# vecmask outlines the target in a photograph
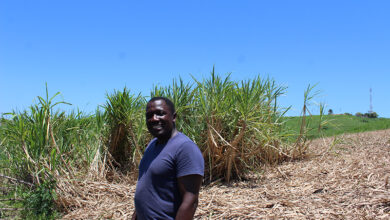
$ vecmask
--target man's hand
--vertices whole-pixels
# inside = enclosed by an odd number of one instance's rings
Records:
[[[178,220],[182,220],[193,219],[198,203],[198,197],[200,188],[202,181],[202,176],[200,175],[190,175],[186,176],[180,177],[178,179],[178,185],[180,193],[182,197],[182,202],[179,208],[175,219]]]

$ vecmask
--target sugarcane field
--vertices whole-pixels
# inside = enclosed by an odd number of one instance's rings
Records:
[[[291,117],[284,114],[290,109],[279,105],[280,97],[286,93],[286,87],[278,84],[271,78],[258,76],[250,80],[234,81],[229,74],[223,76],[215,73],[214,67],[211,74],[201,80],[193,79],[193,83],[186,83],[181,78],[173,80],[169,86],[154,87],[150,97],[169,97],[176,107],[177,118],[175,126],[193,140],[198,147],[204,160],[204,173],[199,195],[199,204],[193,217],[198,219],[388,219],[390,215],[390,119],[348,114],[326,114],[324,104],[319,104],[319,113],[313,114],[310,106],[318,94],[316,86],[308,85],[304,92],[301,116]],[[86,114],[79,110],[67,112],[60,107],[71,104],[60,99],[60,91],[51,96],[46,83],[46,95],[37,97],[37,101],[25,110],[3,114],[0,128],[1,186],[0,217],[22,219],[131,219],[134,209],[134,199],[138,175],[138,167],[147,145],[153,138],[145,124],[145,109],[147,97],[134,94],[126,87],[106,94],[106,103],[96,108],[94,114]]]

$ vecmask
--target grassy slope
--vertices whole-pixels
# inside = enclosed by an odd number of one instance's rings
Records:
[[[321,136],[325,136],[326,137],[340,134],[361,132],[368,131],[381,130],[390,128],[390,118],[365,118],[348,115],[324,115],[322,119],[322,126],[319,133],[318,129],[320,122],[320,116],[316,115],[308,118],[308,126],[309,130],[308,135],[309,138],[317,138]],[[285,126],[289,129],[298,133],[300,127],[301,121],[301,117],[286,117],[286,122]]]

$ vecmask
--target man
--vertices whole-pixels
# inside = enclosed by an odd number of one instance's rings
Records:
[[[204,162],[203,157],[197,145],[186,136],[177,130],[175,126],[176,114],[174,105],[169,99],[162,97],[154,97],[147,103],[146,110],[146,124],[149,131],[155,138],[149,144],[139,165],[139,176],[134,199],[135,203],[135,211],[133,215],[133,219],[192,219],[197,208],[199,191],[204,173]]]

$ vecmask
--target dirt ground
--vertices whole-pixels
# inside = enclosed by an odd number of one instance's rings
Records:
[[[218,183],[205,187],[201,189],[199,205],[196,214],[196,219],[390,219],[390,130],[361,133],[315,140],[310,144],[310,151],[307,158],[299,161],[289,162],[273,167],[267,167],[264,172],[250,175],[247,180],[226,185]],[[135,188],[135,182],[112,183],[95,181],[79,182],[84,190],[80,199],[69,201],[69,211],[63,219],[129,219],[134,210],[133,199]]]

